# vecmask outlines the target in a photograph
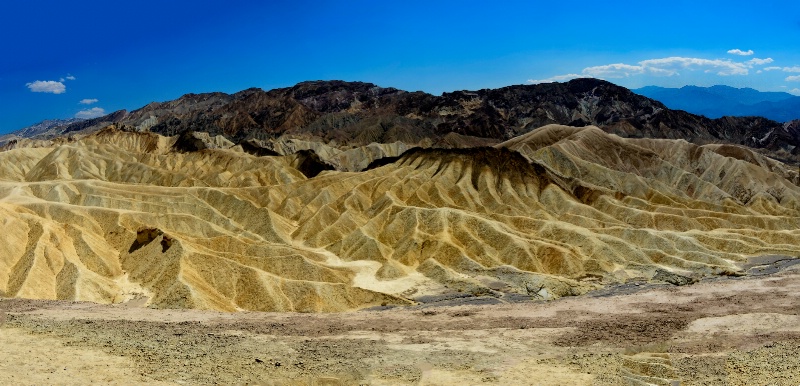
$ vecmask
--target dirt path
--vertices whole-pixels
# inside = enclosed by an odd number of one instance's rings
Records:
[[[790,266],[775,274],[710,280],[683,287],[664,285],[631,285],[589,295],[548,302],[471,306],[404,308],[336,314],[223,313],[188,310],[162,310],[51,301],[0,300],[0,321],[5,320],[0,329],[0,384],[60,384],[162,382],[174,384],[461,384],[608,385],[650,383],[668,385],[767,384],[800,385],[800,280],[800,266]]]

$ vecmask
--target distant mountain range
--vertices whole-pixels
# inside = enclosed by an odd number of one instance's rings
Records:
[[[126,131],[147,131],[169,136],[192,132],[205,132],[212,136],[221,135],[238,144],[285,138],[295,138],[345,146],[363,146],[368,144],[401,142],[409,145],[453,148],[496,144],[548,124],[560,124],[582,127],[590,124],[622,137],[683,139],[697,144],[720,143],[742,145],[758,149],[774,158],[796,162],[800,159],[800,131],[797,127],[758,117],[729,117],[713,119],[670,108],[659,102],[603,80],[593,79],[576,79],[568,82],[510,86],[497,89],[449,92],[438,96],[419,91],[409,92],[362,82],[328,81],[303,82],[294,86],[266,91],[254,87],[234,94],[219,93],[187,94],[173,101],[149,104],[131,112],[121,110],[103,117],[73,123],[34,137],[40,139],[94,132],[112,124]]]
[[[7,141],[19,138],[33,138],[38,136],[49,137],[53,135],[58,135],[62,130],[59,129],[84,120],[77,118],[72,118],[70,119],[49,119],[4,135],[0,136],[0,142],[7,142]]]
[[[679,88],[666,88],[654,86],[631,90],[636,93],[660,101],[671,109],[683,110],[695,114],[703,115],[710,118],[719,118],[725,116],[759,116],[782,122],[786,122],[796,119],[800,119],[800,97],[784,92],[762,92],[749,88],[737,88],[726,86],[719,85],[710,87],[686,86]]]

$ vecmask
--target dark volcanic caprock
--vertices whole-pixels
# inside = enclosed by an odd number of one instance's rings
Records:
[[[408,92],[361,82],[327,81],[302,82],[292,87],[265,91],[253,88],[230,95],[222,93],[188,94],[174,101],[150,104],[132,112],[116,112],[108,116],[64,126],[62,133],[95,130],[111,124],[140,131],[147,130],[164,135],[174,135],[189,131],[207,132],[211,136],[222,135],[237,143],[251,139],[266,140],[282,136],[357,146],[398,141],[413,145],[426,143],[442,147],[460,147],[495,144],[548,124],[562,124],[576,126],[593,125],[621,137],[683,139],[700,145],[712,143],[736,144],[756,148],[771,157],[797,163],[798,125],[788,126],[760,117],[726,117],[714,120],[682,111],[668,109],[659,102],[636,94],[625,88],[597,79],[576,79],[569,82],[514,86],[474,91],[457,91],[436,96],[422,92]]]

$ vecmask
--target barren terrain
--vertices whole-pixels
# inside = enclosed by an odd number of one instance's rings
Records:
[[[585,295],[548,301],[488,305],[420,306],[328,314],[269,313],[251,312],[227,313],[193,310],[158,310],[142,308],[135,302],[116,305],[11,299],[0,300],[3,313],[0,384],[86,384],[92,382],[120,384],[424,384],[627,385],[631,384],[690,385],[796,385],[800,380],[800,296],[800,271],[793,261],[777,261],[773,258],[749,266],[746,277],[709,279],[687,286],[634,282]]]
[[[168,136],[111,127],[83,137],[17,144],[0,155],[0,300],[0,384],[157,384],[600,384],[798,384],[800,257],[800,176],[796,167],[764,156],[748,148],[722,144],[697,145],[682,140],[622,138],[594,127],[548,125],[490,147],[459,149],[428,148],[419,143],[350,147],[281,138],[279,152],[202,133]]]
[[[221,137],[195,134],[204,150],[181,151],[181,138],[107,129],[77,141],[0,151],[0,214],[5,236],[0,241],[0,297],[71,300],[113,304],[141,298],[150,307],[240,311],[339,312],[384,305],[414,305],[422,299],[455,291],[509,301],[520,298],[550,299],[574,295],[637,278],[678,275],[692,279],[740,274],[738,265],[753,255],[800,255],[800,179],[795,168],[742,148],[726,145],[699,146],[680,140],[624,139],[590,126],[582,128],[550,125],[490,148],[408,150],[401,157],[359,172],[320,170],[326,154],[298,153],[281,156],[253,156]]]

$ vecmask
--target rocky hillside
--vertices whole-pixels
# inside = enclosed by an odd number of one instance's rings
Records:
[[[797,134],[799,130],[800,132],[800,120],[794,120],[784,124],[784,131]],[[795,145],[798,146],[800,145],[796,141]]]
[[[61,134],[68,125],[82,121],[82,119],[74,118],[69,119],[61,119],[45,120],[36,124],[26,127],[4,135],[0,136],[0,145],[16,139],[25,138],[30,138],[40,136],[50,138]]]
[[[141,299],[153,308],[325,312],[377,306],[413,304],[430,296],[488,296],[500,302],[567,296],[640,277],[659,279],[660,269],[691,277],[741,274],[740,264],[755,255],[797,256],[800,251],[800,179],[795,168],[732,145],[698,145],[679,140],[621,138],[596,128],[549,125],[491,147],[464,149],[413,149],[391,162],[359,172],[322,171],[308,154],[254,156],[221,137],[172,136],[107,129],[71,142],[0,152],[0,207],[5,233],[0,243],[0,297],[77,300],[110,303]]]
[[[667,108],[662,104],[605,81],[594,79],[577,79],[566,83],[523,85],[473,91],[457,91],[436,96],[422,92],[410,92],[358,82],[328,81],[303,82],[292,87],[272,90],[249,89],[231,95],[222,93],[188,94],[174,101],[150,104],[132,112],[121,111],[92,121],[81,122],[65,127],[62,134],[96,130],[111,123],[139,131],[150,131],[164,135],[174,135],[189,131],[206,132],[213,136],[223,135],[236,143],[254,139],[263,140],[286,137],[350,146],[362,146],[373,142],[433,145],[441,147],[460,147],[495,144],[547,124],[592,125],[622,137],[683,139],[696,144],[722,143],[748,146],[774,158],[796,162],[800,159],[797,147],[800,137],[797,127],[757,117],[728,117],[711,119]]]

